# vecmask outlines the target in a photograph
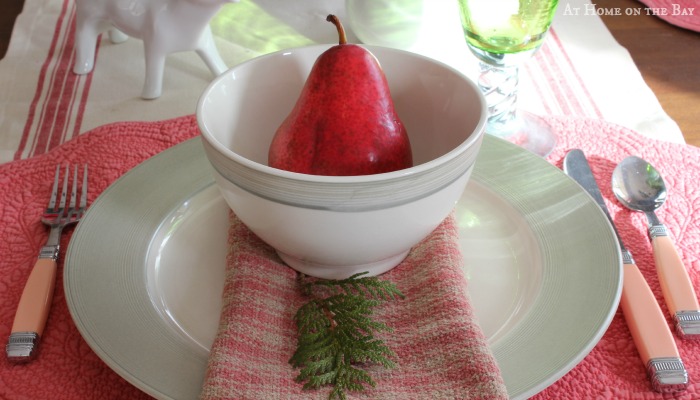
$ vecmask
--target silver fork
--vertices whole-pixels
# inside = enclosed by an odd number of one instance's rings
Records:
[[[85,164],[82,179],[82,186],[78,205],[78,166],[74,166],[69,206],[66,208],[68,193],[70,168],[66,165],[59,198],[59,186],[61,166],[57,165],[52,191],[48,206],[42,215],[41,222],[50,227],[49,237],[45,245],[41,249],[39,257],[31,272],[19,302],[6,350],[8,360],[15,362],[29,361],[36,356],[39,342],[45,326],[52,300],[55,285],[57,261],[60,248],[60,239],[63,228],[80,220],[87,209],[88,168]]]

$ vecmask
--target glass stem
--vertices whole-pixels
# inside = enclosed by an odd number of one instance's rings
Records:
[[[485,97],[488,106],[489,116],[486,132],[499,137],[506,138],[514,134],[517,128],[516,114],[516,110],[519,70],[517,66],[496,66],[488,64],[484,62],[479,62],[480,72],[477,84]]]

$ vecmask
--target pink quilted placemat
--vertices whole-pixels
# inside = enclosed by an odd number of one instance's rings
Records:
[[[668,23],[687,29],[700,32],[700,1],[694,0],[638,0],[647,6],[647,12],[652,13]]]
[[[129,169],[151,156],[198,133],[194,117],[189,116],[171,120],[149,123],[118,123],[98,128],[38,157],[0,165],[0,274],[0,338],[8,338],[21,289],[48,233],[38,220],[50,193],[50,184],[56,163],[89,163],[91,170],[91,200]],[[630,153],[650,160],[665,177],[669,190],[669,199],[658,215],[667,225],[696,287],[700,287],[700,184],[700,148],[646,139],[626,129],[596,120],[549,119],[559,133],[560,143],[548,160],[559,167],[566,151],[575,147],[582,148],[587,155],[623,237],[658,299],[662,298],[646,233],[646,224],[642,215],[622,209],[615,201],[610,189],[610,175],[615,164]],[[12,365],[0,356],[0,399],[142,399],[149,398],[110,370],[92,351],[79,334],[69,315],[60,275],[39,358],[27,365]],[[610,327],[599,343],[584,360],[561,379],[538,395],[534,399],[665,399],[669,397],[652,392],[622,315],[618,311]],[[691,384],[688,391],[673,398],[685,400],[700,398],[700,342],[676,341],[690,374]],[[67,231],[62,242],[65,250],[72,232]],[[59,269],[64,261],[59,258]]]
[[[667,202],[657,213],[662,222],[666,224],[690,275],[697,293],[700,289],[700,183],[700,148],[674,144],[647,139],[625,128],[595,120],[575,120],[549,118],[559,137],[559,143],[548,159],[560,169],[567,150],[580,147],[587,156],[612,216],[623,240],[652,289],[670,323],[656,274],[652,251],[647,235],[646,219],[643,214],[625,209],[616,201],[611,186],[611,175],[616,164],[628,155],[636,155],[650,161],[664,177],[669,192]],[[550,399],[554,400],[594,398],[607,399],[680,399],[687,400],[700,398],[700,341],[675,340],[692,382],[687,392],[671,397],[652,392],[645,371],[620,310],[618,310],[608,330],[595,348],[579,365],[549,388],[533,399],[538,400]]]
[[[189,117],[155,123],[119,123],[101,127],[66,143],[43,155],[0,165],[0,280],[0,338],[3,344],[3,350],[0,356],[0,399],[17,400],[149,399],[150,397],[128,383],[107,367],[90,348],[80,335],[69,314],[62,281],[63,259],[73,229],[69,228],[63,233],[57,281],[51,310],[44,333],[38,358],[31,363],[15,365],[9,363],[4,356],[4,344],[9,336],[15,312],[22,290],[40,249],[47,239],[48,231],[40,222],[40,216],[49,199],[56,164],[89,164],[90,203],[117,178],[144,160],[173,145],[198,134],[195,118]]]

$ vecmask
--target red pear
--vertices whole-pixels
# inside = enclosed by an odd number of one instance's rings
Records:
[[[386,77],[376,57],[364,47],[347,43],[344,28],[336,16],[330,14],[326,19],[335,24],[340,38],[339,44],[330,48],[319,56],[311,70],[295,106],[276,132],[269,149],[268,164],[272,167],[300,173],[319,175],[367,175],[393,171],[413,166],[409,140],[403,124],[395,111]]]

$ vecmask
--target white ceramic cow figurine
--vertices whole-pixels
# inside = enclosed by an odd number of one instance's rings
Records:
[[[208,23],[224,3],[236,2],[240,0],[76,0],[76,60],[73,73],[80,74],[89,73],[94,68],[95,49],[98,35],[109,28],[111,42],[117,43],[126,40],[128,36],[143,39],[146,71],[142,95],[146,99],[158,98],[162,91],[162,82],[165,59],[169,53],[194,50],[201,57],[213,74],[219,75],[227,69],[215,46],[213,37]]]

